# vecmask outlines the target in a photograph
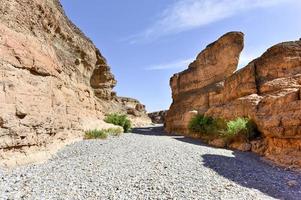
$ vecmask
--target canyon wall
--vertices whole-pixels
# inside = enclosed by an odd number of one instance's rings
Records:
[[[134,108],[135,115],[131,116],[135,125],[151,122],[147,116],[143,105],[135,100],[117,97],[112,90],[117,83],[105,59],[95,45],[66,17],[58,0],[3,0],[0,5],[0,160],[13,165],[17,162],[28,162],[30,152],[36,152],[50,145],[58,146],[59,143],[66,143],[82,136],[83,130],[110,126],[102,121],[106,113],[115,112],[127,113],[129,108]],[[21,159],[11,159],[17,157]]]
[[[167,132],[175,132],[181,134],[189,135],[188,124],[189,120],[196,114],[200,114],[228,120],[238,117],[248,117],[256,123],[262,136],[250,143],[252,151],[264,156],[281,165],[296,167],[301,167],[301,56],[301,41],[287,42],[278,44],[270,48],[260,57],[254,60],[243,68],[233,73],[236,70],[240,54],[243,48],[243,34],[239,32],[231,32],[226,34],[210,45],[198,55],[195,61],[189,65],[188,69],[175,75],[171,79],[170,83],[172,90],[173,102],[167,114],[165,128]]]
[[[148,115],[152,121],[153,123],[158,124],[164,124],[165,122],[165,118],[167,111],[168,110],[163,110],[159,111],[150,113],[148,113]]]

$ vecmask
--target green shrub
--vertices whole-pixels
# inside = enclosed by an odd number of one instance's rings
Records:
[[[197,116],[193,117],[189,123],[189,129],[192,133],[196,133],[201,134],[203,139],[205,140],[207,139],[211,140],[211,139],[219,137],[219,138],[223,138],[228,141],[230,141],[236,137],[239,137],[244,140],[249,140],[257,136],[257,130],[256,126],[254,122],[247,118],[236,118],[235,120],[227,121],[223,120],[225,119],[217,118],[207,117],[203,115],[195,115]]]
[[[108,133],[104,130],[99,130],[95,129],[93,130],[89,130],[85,132],[85,139],[106,139],[108,137]]]
[[[107,133],[113,136],[120,136],[123,132],[123,128],[119,127],[121,128],[110,128],[106,130]]]
[[[247,118],[235,118],[237,119],[233,120],[227,122],[227,129],[225,132],[225,136],[230,137],[242,136],[243,137],[247,140],[251,139],[256,136],[257,132],[256,130],[256,126],[254,122]]]
[[[85,132],[85,139],[106,139],[109,135],[116,136],[120,136],[123,132],[123,130],[120,126],[120,128],[113,128],[98,130],[99,129],[89,130]]]
[[[207,117],[203,115],[197,115],[191,119],[189,123],[188,127],[191,132],[203,134],[211,133],[213,128],[214,123],[214,119],[211,117]]]
[[[108,123],[109,123],[123,127],[125,133],[129,132],[131,130],[132,124],[131,126],[131,122],[128,118],[127,120],[127,116],[125,115],[114,113],[113,114],[109,114],[105,119],[104,121]]]
[[[247,126],[248,120],[247,120],[244,118],[237,118],[237,119],[227,122],[227,133],[228,135],[232,135],[233,136],[238,134],[242,132],[246,132],[247,130]]]

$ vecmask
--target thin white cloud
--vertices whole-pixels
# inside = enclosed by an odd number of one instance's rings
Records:
[[[147,70],[161,70],[176,69],[180,69],[184,70],[184,69],[188,68],[189,64],[195,60],[195,58],[187,58],[189,59],[184,59],[168,63],[153,65],[147,68],[144,69]],[[261,56],[261,55],[264,51],[266,49],[261,47],[256,50],[257,51],[242,52],[242,54],[240,56],[238,65],[238,69],[240,69],[244,67],[249,63],[255,59]]]
[[[245,66],[256,58],[260,56],[256,54],[252,54],[248,53],[250,54],[244,53],[242,53],[239,60],[238,69],[245,67]]]
[[[162,36],[194,29],[213,23],[249,10],[257,8],[262,8],[277,5],[282,3],[294,1],[299,1],[297,0],[177,0],[176,2],[168,7],[162,12],[154,23],[145,30],[139,33],[128,38],[131,43],[135,43],[144,40],[152,40]]]
[[[243,51],[240,56],[238,65],[238,69],[240,69],[244,67],[252,61],[257,58],[261,56],[266,50],[270,45],[264,45],[260,46],[257,46],[255,49],[254,46],[252,50]]]
[[[151,66],[145,69],[146,70],[159,70],[176,69],[183,69],[187,68],[190,63],[195,59],[193,58],[188,58],[190,59],[186,59],[175,61],[175,62],[160,64]]]

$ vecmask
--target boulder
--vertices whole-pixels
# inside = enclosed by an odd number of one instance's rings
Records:
[[[211,145],[215,147],[222,148],[223,148],[227,146],[226,141],[223,139],[220,138],[211,140],[208,142],[210,146]]]

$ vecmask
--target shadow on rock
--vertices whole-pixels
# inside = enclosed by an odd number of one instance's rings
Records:
[[[239,184],[244,187],[256,189],[272,197],[276,198],[293,200],[301,199],[301,173],[297,172],[289,171],[285,171],[284,169],[273,166],[262,161],[258,156],[251,153],[233,152],[234,157],[230,157],[219,155],[215,155],[207,154],[202,156],[203,158],[204,166],[209,168],[213,170],[222,176],[226,178]]]

